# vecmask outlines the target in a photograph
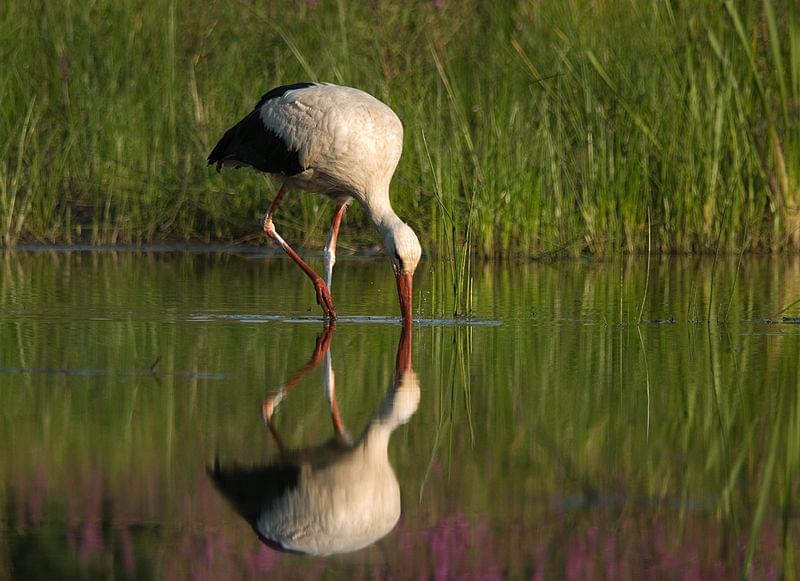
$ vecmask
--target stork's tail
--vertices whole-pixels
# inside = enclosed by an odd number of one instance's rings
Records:
[[[212,150],[207,159],[208,165],[216,164],[216,169],[219,173],[224,162],[234,157],[231,146],[236,140],[241,124],[247,119],[244,119],[229,129],[228,129]]]

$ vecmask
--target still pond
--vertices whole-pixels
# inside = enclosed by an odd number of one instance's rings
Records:
[[[796,577],[800,569],[800,302],[800,257],[754,257],[567,260],[548,263],[478,263],[473,266],[472,316],[453,319],[449,266],[423,261],[415,282],[415,324],[411,337],[402,334],[392,274],[383,259],[341,258],[334,274],[333,293],[340,319],[335,328],[324,330],[310,283],[291,262],[274,254],[169,251],[14,251],[0,256],[0,578],[170,578],[174,579],[455,578],[668,578]]]

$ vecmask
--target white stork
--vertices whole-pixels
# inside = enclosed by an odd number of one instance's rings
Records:
[[[248,166],[269,174],[280,183],[279,190],[263,220],[263,231],[288,254],[313,281],[317,298],[326,318],[335,319],[336,313],[330,290],[338,233],[344,211],[353,197],[360,202],[383,240],[395,273],[402,317],[406,325],[411,323],[413,274],[421,257],[421,247],[413,230],[396,215],[389,201],[389,184],[402,152],[403,130],[401,121],[389,107],[369,94],[353,88],[321,83],[297,83],[274,88],[263,95],[254,110],[225,133],[208,157],[208,164],[216,164],[218,172],[223,165]],[[333,200],[336,206],[328,239],[324,251],[324,281],[277,232],[273,223],[274,214],[285,193],[290,189],[321,193]]]
[[[412,326],[404,325],[398,347],[394,378],[381,406],[359,438],[351,444],[342,423],[335,397],[334,377],[329,352],[334,326],[326,327],[309,362],[291,378],[285,388],[275,396],[264,402],[263,410],[264,418],[281,451],[280,459],[270,464],[250,467],[215,465],[207,471],[218,489],[247,521],[265,544],[278,550],[321,556],[354,551],[370,545],[393,530],[401,514],[401,497],[399,483],[388,457],[388,444],[392,432],[410,419],[417,409],[421,394],[419,383],[411,365]],[[323,358],[325,372],[323,377],[336,435],[334,439],[319,446],[297,450],[285,449],[272,422],[272,415],[277,405]]]

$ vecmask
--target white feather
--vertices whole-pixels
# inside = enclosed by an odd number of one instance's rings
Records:
[[[328,84],[321,84],[289,91],[263,104],[259,113],[264,126],[281,137],[290,149],[298,152],[301,165],[308,170],[288,181],[290,186],[311,191],[352,195],[364,205],[370,206],[374,195],[387,195],[389,183],[402,153],[403,129],[401,121],[389,107],[374,97],[357,89]]]

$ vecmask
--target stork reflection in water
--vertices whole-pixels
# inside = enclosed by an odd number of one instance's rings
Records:
[[[398,481],[388,458],[388,444],[391,433],[413,415],[418,407],[420,390],[411,362],[412,326],[404,324],[397,352],[394,377],[381,406],[359,438],[352,443],[341,420],[335,394],[335,382],[329,351],[334,332],[334,326],[327,326],[317,341],[314,352],[308,363],[294,374],[279,393],[265,401],[262,410],[265,422],[281,451],[280,459],[271,465],[250,467],[216,465],[208,471],[217,487],[251,526],[264,543],[279,550],[320,556],[355,551],[372,544],[389,533],[395,526],[401,514],[401,499]],[[324,389],[328,398],[335,433],[333,439],[319,446],[300,450],[286,450],[271,418],[278,404],[305,375],[324,361]]]

